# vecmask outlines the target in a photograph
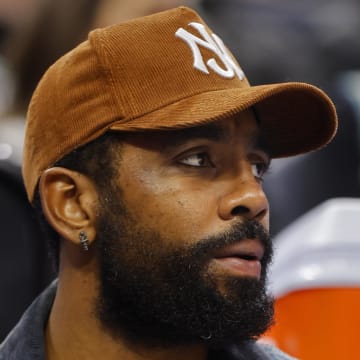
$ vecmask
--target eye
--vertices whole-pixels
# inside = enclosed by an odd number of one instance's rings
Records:
[[[269,166],[268,164],[263,162],[258,162],[260,163],[256,163],[252,164],[252,171],[255,178],[260,181],[264,181],[263,180],[265,174],[268,170]]]
[[[179,164],[180,163],[187,166],[196,167],[213,167],[213,165],[208,154],[205,152],[198,152],[200,153],[195,153],[187,155],[179,160]]]

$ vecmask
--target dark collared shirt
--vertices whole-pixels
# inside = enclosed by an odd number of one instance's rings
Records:
[[[19,322],[0,346],[0,360],[45,360],[45,348],[44,331],[51,308],[56,294],[57,282],[55,281],[36,299],[23,315]],[[289,360],[293,359],[272,346],[250,342],[240,347],[235,346],[213,352],[209,354],[209,360]]]

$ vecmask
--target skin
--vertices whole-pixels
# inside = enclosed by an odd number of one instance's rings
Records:
[[[154,0],[140,1],[124,0],[120,1],[116,0],[100,0],[98,7],[97,14],[94,20],[93,28],[103,27],[111,25],[119,22],[146,15],[183,5],[191,6],[195,7],[198,1],[190,0],[181,1],[177,0]]]
[[[248,110],[229,119],[218,121],[214,132],[213,126],[200,129],[169,133],[157,132],[132,134],[125,137],[119,174],[116,180],[123,191],[123,202],[134,217],[145,227],[156,230],[162,235],[178,242],[195,242],[199,239],[224,231],[240,219],[257,219],[267,230],[269,226],[268,203],[261,184],[261,178],[270,160],[265,151],[258,145],[259,129],[252,112]],[[206,359],[207,349],[202,344],[165,349],[134,347],[120,338],[113,338],[102,326],[94,315],[92,305],[98,294],[99,280],[97,276],[98,267],[96,254],[91,245],[96,237],[98,195],[91,180],[79,173],[62,168],[51,168],[42,175],[40,182],[40,191],[44,212],[49,222],[62,237],[58,290],[46,329],[46,351],[48,359],[122,359],[127,360],[150,359]],[[226,288],[223,283],[223,275],[235,276],[232,271],[214,259],[209,262],[208,270],[216,280],[220,290],[226,294]],[[81,229],[88,234],[91,250],[87,253],[82,251],[78,236]]]

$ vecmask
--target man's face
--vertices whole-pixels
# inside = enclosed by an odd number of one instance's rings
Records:
[[[268,205],[261,186],[261,178],[269,163],[268,155],[259,145],[258,127],[251,110],[236,117],[204,126],[176,131],[129,134],[125,138],[121,153],[121,163],[118,177],[111,179],[109,188],[100,190],[101,204],[97,239],[100,269],[100,289],[97,301],[97,313],[104,326],[114,334],[124,336],[133,341],[167,345],[205,341],[215,346],[234,341],[243,341],[257,336],[265,331],[272,319],[272,300],[265,292],[266,267],[271,257],[272,249],[268,234]]]

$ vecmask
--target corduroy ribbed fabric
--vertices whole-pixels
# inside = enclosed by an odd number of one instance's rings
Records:
[[[334,105],[325,93],[312,85],[301,83],[290,83],[250,86],[246,78],[239,76],[241,69],[229,51],[222,49],[222,42],[215,36],[195,11],[185,7],[181,7],[91,32],[86,41],[64,56],[48,69],[35,91],[29,106],[24,147],[23,170],[24,181],[30,202],[41,173],[74,149],[91,141],[110,129],[121,131],[163,130],[194,126],[227,117],[254,106],[267,147],[272,157],[289,156],[313,150],[326,145],[336,133],[337,119]],[[178,32],[185,31],[188,40],[181,37]],[[195,64],[196,59],[202,62],[202,68]],[[199,30],[203,25],[205,33]],[[228,56],[227,61],[222,54]]]

